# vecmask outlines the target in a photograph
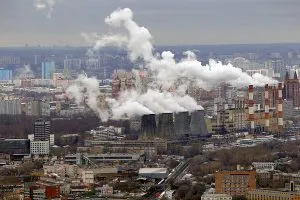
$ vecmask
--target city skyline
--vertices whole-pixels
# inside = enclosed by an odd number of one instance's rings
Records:
[[[48,46],[55,45],[88,46],[80,34],[96,32],[102,34],[108,31],[113,31],[104,24],[103,20],[109,13],[119,7],[130,7],[134,12],[134,17],[139,24],[148,28],[154,38],[155,45],[170,45],[213,44],[236,44],[269,43],[295,43],[300,41],[297,36],[300,34],[300,28],[295,25],[300,23],[300,14],[297,12],[300,2],[295,0],[271,0],[256,1],[244,0],[240,1],[234,0],[186,0],[188,1],[172,0],[159,1],[115,0],[108,1],[98,0],[88,0],[84,1],[76,0],[60,0],[53,8],[52,16],[49,20],[43,11],[37,10],[34,5],[34,0],[26,0],[22,1],[12,0],[2,0],[0,10],[0,46],[23,46],[26,44],[34,46],[37,45]],[[70,10],[77,14],[70,15]]]

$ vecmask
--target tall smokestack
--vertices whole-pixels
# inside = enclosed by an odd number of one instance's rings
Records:
[[[156,123],[155,114],[150,114],[148,115],[143,115],[142,118],[141,127],[141,131],[142,135],[147,137],[147,138],[151,137],[155,137],[156,131]]]
[[[190,117],[189,112],[179,112],[174,114],[174,124],[176,136],[182,136],[188,134],[190,134],[191,130],[190,129],[190,121],[191,121]]]
[[[267,83],[265,86],[264,102],[265,106],[264,104],[265,120],[265,131],[268,132],[270,128],[270,120],[269,122],[270,117],[269,110],[270,106],[269,93],[269,87]]]
[[[278,102],[277,106],[277,110],[278,126],[278,133],[282,133],[283,129],[283,108],[282,101],[283,103],[282,96],[282,83],[279,83],[278,86],[278,97],[277,102]]]
[[[173,113],[162,113],[158,115],[158,122],[157,135],[158,137],[169,138],[173,137],[175,135],[174,132],[174,126],[173,117]]]
[[[255,128],[254,117],[254,97],[253,93],[254,89],[253,85],[249,85],[248,92],[248,104],[249,116],[248,120],[250,121],[250,131],[253,135],[254,133]]]

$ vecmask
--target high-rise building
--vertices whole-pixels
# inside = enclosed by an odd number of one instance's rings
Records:
[[[72,70],[77,70],[81,69],[82,61],[81,59],[65,59],[64,62],[64,69],[67,68],[65,69]]]
[[[3,68],[0,68],[0,80],[12,80],[12,70]]]
[[[284,82],[283,97],[284,99],[293,101],[293,106],[296,107],[300,107],[300,79],[298,79],[298,74],[297,76],[296,70],[292,79],[291,80],[287,71],[286,74]]]
[[[37,141],[49,141],[50,139],[50,121],[46,121],[42,119],[39,119],[35,121],[34,126],[34,140]]]
[[[22,112],[21,108],[21,104],[20,100],[0,100],[0,114],[13,115],[20,115]]]
[[[45,62],[42,62],[42,79],[52,79],[53,74],[55,71],[55,62],[53,61],[49,61]]]

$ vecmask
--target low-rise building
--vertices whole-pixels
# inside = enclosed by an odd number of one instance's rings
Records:
[[[215,174],[215,192],[219,194],[228,194],[233,196],[237,196],[244,195],[249,191],[256,189],[256,172],[252,170],[246,171],[236,170],[238,171],[217,171]]]
[[[271,171],[275,169],[276,164],[273,162],[253,162],[252,164],[255,169],[260,170],[269,170]]]
[[[30,144],[30,153],[33,155],[48,155],[50,151],[50,145],[49,141],[31,141]]]
[[[232,200],[232,196],[231,196],[227,194],[205,194],[201,196],[201,200]]]
[[[88,184],[94,184],[94,174],[93,170],[83,170],[82,173],[82,179],[83,183]]]
[[[270,200],[268,199],[275,200],[300,200],[300,194],[295,192],[293,192],[287,191],[289,192],[284,191],[268,190],[258,189],[254,189],[256,190],[250,191],[248,192],[247,197],[248,200]]]

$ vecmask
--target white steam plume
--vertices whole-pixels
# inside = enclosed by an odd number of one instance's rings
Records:
[[[50,19],[52,16],[52,14],[54,10],[55,5],[59,2],[63,0],[34,0],[34,5],[36,9],[36,10],[41,11],[45,14],[48,19]]]
[[[275,83],[275,81],[260,74],[256,74],[252,77],[245,73],[239,68],[234,67],[230,64],[224,65],[220,62],[212,60],[206,65],[197,60],[196,55],[192,52],[188,51],[183,53],[185,57],[181,61],[177,62],[174,58],[174,54],[169,51],[165,51],[158,55],[153,54],[152,36],[148,30],[144,27],[140,27],[133,19],[133,12],[128,8],[123,9],[118,9],[105,19],[105,23],[112,27],[123,27],[128,32],[124,35],[119,34],[107,35],[100,37],[96,34],[91,35],[83,34],[87,41],[95,41],[93,49],[89,51],[95,51],[103,47],[108,46],[122,47],[128,50],[130,59],[134,62],[141,57],[145,62],[145,66],[151,75],[151,82],[147,85],[152,87],[142,94],[134,90],[126,91],[117,99],[106,98],[106,102],[108,103],[109,111],[101,110],[97,103],[97,98],[101,95],[95,83],[92,87],[88,84],[88,80],[94,83],[97,80],[79,77],[77,81],[78,84],[69,88],[68,92],[77,102],[84,97],[79,95],[87,95],[87,103],[94,111],[98,113],[102,120],[107,119],[107,112],[109,112],[109,117],[116,119],[138,115],[155,113],[172,112],[190,111],[202,109],[191,96],[186,95],[186,89],[191,84],[195,84],[200,87],[205,89],[209,89],[223,82],[226,82],[238,87],[242,87],[252,84],[256,86],[260,86],[269,83]]]
[[[121,36],[118,34],[110,35],[109,38],[119,39],[118,41],[114,40],[111,42],[106,42],[108,36],[106,35],[98,39],[95,44],[94,49],[108,45],[113,45],[119,47],[121,43],[125,47],[126,47],[129,52],[131,60],[134,61],[138,58],[143,58],[146,62],[147,66],[155,73],[157,74],[156,78],[165,90],[166,89],[173,85],[181,79],[192,80],[203,84],[203,89],[208,89],[207,87],[212,87],[222,82],[227,82],[239,87],[243,87],[252,84],[256,86],[261,86],[268,83],[276,83],[276,81],[264,76],[256,75],[252,77],[247,74],[240,69],[235,67],[230,64],[224,65],[220,62],[210,60],[208,65],[202,65],[200,61],[197,60],[195,54],[189,51],[183,54],[187,57],[179,62],[175,61],[173,52],[165,51],[158,56],[154,56],[153,53],[152,37],[149,31],[144,27],[139,26],[133,19],[133,13],[128,7],[123,9],[118,9],[112,13],[105,19],[105,23],[112,27],[123,27],[127,31],[127,35]]]
[[[77,104],[83,104],[84,102],[96,113],[97,113],[100,118],[105,122],[108,118],[108,114],[107,110],[101,109],[99,99],[101,98],[101,94],[99,90],[99,82],[94,78],[89,78],[83,75],[79,75],[79,76],[74,84],[69,87],[66,91],[67,95],[72,98],[74,98]]]

